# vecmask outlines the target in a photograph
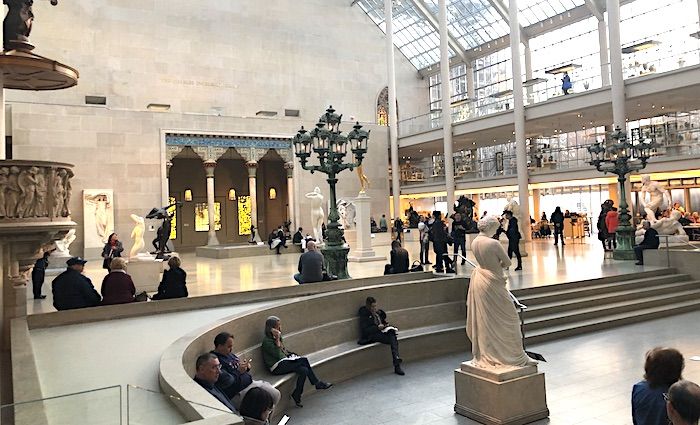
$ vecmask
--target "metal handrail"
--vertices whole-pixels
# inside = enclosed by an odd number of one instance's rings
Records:
[[[673,236],[678,236],[676,235],[657,235],[657,238],[665,237],[665,246],[667,263],[667,267],[670,267],[670,253],[669,238]],[[682,241],[678,241],[678,243],[682,243],[689,246],[693,248],[693,250],[700,250],[700,248],[697,247],[689,242]]]

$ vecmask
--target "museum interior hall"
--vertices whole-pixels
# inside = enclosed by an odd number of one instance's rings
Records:
[[[181,0],[5,0],[0,75],[0,283],[0,425],[375,425],[697,425],[700,414],[700,38],[700,0],[222,0],[204,3]]]

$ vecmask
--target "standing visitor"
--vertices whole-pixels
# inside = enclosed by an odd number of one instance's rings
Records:
[[[395,239],[400,242],[402,242],[403,224],[403,222],[398,216],[395,220],[394,224],[394,228],[396,232],[396,237]]]
[[[41,258],[37,259],[31,273],[34,299],[45,299],[46,295],[41,295],[43,283],[45,278],[45,271],[49,264],[48,258],[52,251],[45,251]]]
[[[429,247],[429,228],[426,222],[425,217],[421,216],[419,220],[418,227],[419,232],[420,252],[419,256],[421,264],[431,264],[428,259]]]
[[[459,213],[455,213],[453,217],[452,230],[451,234],[454,241],[453,252],[453,261],[456,262],[457,260],[457,256],[459,252],[460,247],[462,252],[462,257],[461,265],[465,265],[467,261],[463,258],[466,258],[466,237],[467,223],[464,217]]]
[[[382,232],[387,232],[388,230],[388,226],[386,218],[384,214],[382,214],[382,215],[379,222],[379,227]]]
[[[448,236],[447,227],[442,220],[441,211],[433,211],[434,221],[430,229],[430,233],[432,237],[434,250],[436,257],[435,271],[442,274],[445,270],[448,273],[456,273],[452,267],[452,261],[447,255]]]
[[[611,207],[611,210],[607,212],[605,220],[607,232],[607,246],[606,250],[611,251],[617,247],[616,238],[616,230],[619,225],[619,215],[616,207]]]
[[[521,254],[519,250],[519,242],[521,238],[521,235],[519,231],[517,218],[514,217],[512,211],[506,211],[504,215],[508,222],[507,230],[505,232],[508,239],[508,247],[507,254],[511,260],[514,253],[517,260],[517,266],[514,271],[518,271],[522,270],[522,261]]]
[[[559,206],[557,206],[551,216],[551,221],[554,226],[554,237],[555,241],[554,246],[558,245],[559,238],[561,238],[561,242],[562,246],[565,245],[563,234],[564,216]]]
[[[572,86],[571,80],[569,75],[568,72],[564,72],[564,75],[562,79],[562,90],[565,95],[569,95],[569,90],[571,90]]]
[[[119,241],[116,232],[109,235],[108,242],[104,245],[102,253],[103,263],[103,268],[109,271],[111,262],[115,257],[120,257],[124,249],[121,241]]]

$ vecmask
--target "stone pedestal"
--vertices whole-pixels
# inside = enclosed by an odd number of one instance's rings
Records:
[[[59,274],[66,270],[67,266],[66,261],[73,256],[68,253],[59,253],[58,251],[54,251],[48,258],[49,262],[49,266],[44,273],[48,276],[58,275]]]
[[[139,256],[129,259],[127,270],[127,272],[131,277],[138,293],[142,291],[152,292],[156,292],[160,281],[160,275],[163,270],[163,260],[156,260],[155,257],[149,254],[140,254]]]
[[[499,371],[493,371],[471,366],[470,362],[464,362],[459,369],[455,369],[455,391],[456,395],[455,412],[485,425],[520,425],[530,423],[548,417],[549,411],[546,404],[545,381],[543,373],[538,373],[536,365]]]
[[[386,256],[378,256],[372,248],[371,232],[370,225],[370,210],[371,198],[361,192],[354,202],[356,209],[356,214],[355,247],[348,258],[349,261],[355,262],[386,261]]]

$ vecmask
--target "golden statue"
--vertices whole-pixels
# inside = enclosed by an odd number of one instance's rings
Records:
[[[357,174],[361,185],[360,193],[365,193],[366,191],[370,186],[369,180],[365,174],[363,172],[362,164],[356,167]]]

